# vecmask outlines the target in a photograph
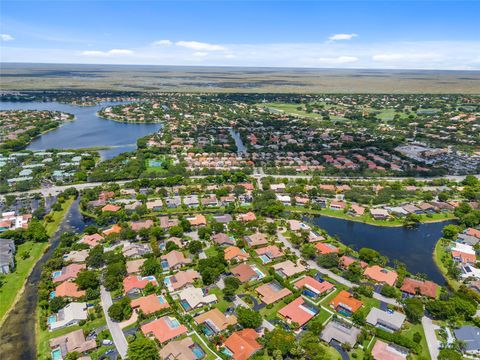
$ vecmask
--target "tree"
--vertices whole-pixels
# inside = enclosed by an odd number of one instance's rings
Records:
[[[372,264],[385,265],[388,259],[386,257],[382,256],[381,256],[379,252],[373,249],[369,248],[361,248],[359,252],[359,258],[370,264]]]
[[[86,263],[88,267],[97,268],[99,268],[103,266],[105,262],[104,263],[103,251],[104,253],[103,247],[102,245],[98,245],[96,246],[90,250],[89,254],[86,260]]]
[[[305,331],[302,335],[299,342],[301,347],[305,352],[305,357],[314,360],[323,360],[330,359],[326,353],[325,348],[321,344],[319,340],[317,335],[310,331]]]
[[[338,266],[339,259],[337,254],[335,253],[331,253],[327,254],[323,254],[318,256],[317,260],[317,264],[320,266],[327,268],[334,268]]]
[[[130,343],[128,347],[127,356],[127,360],[160,360],[159,351],[154,341],[146,338],[142,336],[138,336],[136,340]]]
[[[50,310],[55,313],[57,312],[64,307],[67,303],[66,299],[63,297],[54,297],[54,298],[50,300],[49,305]]]
[[[130,304],[131,300],[127,297],[125,297],[120,300],[112,304],[108,310],[108,313],[110,317],[114,320],[119,322],[125,320],[129,319],[132,313],[132,308]]]
[[[142,274],[143,276],[147,276],[154,275],[161,269],[160,264],[154,257],[152,257],[145,260],[141,267]]]
[[[188,251],[192,254],[197,254],[201,252],[202,250],[202,242],[197,240],[192,240],[188,245]]]
[[[317,250],[313,244],[304,244],[301,248],[301,253],[302,257],[309,259],[314,259],[317,255]]]
[[[293,333],[282,328],[276,328],[265,335],[265,345],[270,354],[272,354],[276,351],[280,351],[283,356],[287,355],[294,346],[296,341],[295,336]]]
[[[199,260],[197,268],[202,278],[204,285],[210,285],[217,281],[221,273],[225,271],[227,264],[224,258],[223,252],[220,252],[215,256],[204,259]]]
[[[442,349],[441,349],[438,356],[438,360],[462,360],[463,358],[461,354],[452,349],[446,348]]]
[[[382,287],[381,292],[381,294],[387,297],[394,298],[399,298],[401,294],[400,293],[396,287],[386,284]]]
[[[26,240],[32,241],[35,242],[44,242],[48,241],[49,237],[44,226],[43,225],[39,220],[33,219],[32,219],[29,224],[28,228],[25,232],[25,236]]]
[[[99,284],[99,280],[97,275],[95,271],[91,270],[84,270],[80,272],[79,273],[77,277],[76,282],[79,288],[79,289],[83,290],[90,289],[94,289],[98,288]]]
[[[405,300],[405,313],[409,320],[413,323],[419,323],[424,314],[423,304],[421,300],[417,298],[409,298]]]
[[[249,308],[241,306],[237,308],[237,319],[239,324],[245,328],[251,328],[255,329],[259,327],[262,323],[263,319],[260,313],[253,310]]]
[[[442,231],[443,237],[452,240],[456,237],[461,230],[461,229],[459,226],[451,224],[449,224],[444,227]]]

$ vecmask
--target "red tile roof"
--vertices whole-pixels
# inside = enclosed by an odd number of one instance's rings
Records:
[[[405,278],[401,288],[401,291],[414,295],[418,293],[424,296],[427,296],[432,298],[436,298],[437,294],[438,285],[430,281],[422,281],[414,279],[409,278]]]
[[[154,286],[158,286],[158,284],[156,280],[150,280],[143,278],[139,276],[132,275],[128,275],[123,281],[123,284],[125,293],[127,293],[133,290],[138,289],[144,289],[145,287],[148,283],[152,283]]]
[[[320,282],[313,278],[309,276],[306,276],[301,279],[296,282],[295,282],[294,286],[299,289],[303,288],[307,288],[312,290],[316,292],[318,292],[318,294],[322,294],[328,291],[334,287],[335,286],[327,281]]]
[[[261,349],[263,347],[255,340],[260,336],[252,329],[243,329],[243,330],[235,332],[225,341],[224,346],[232,352],[232,356],[234,360],[245,360],[252,356],[255,352]]]
[[[161,295],[152,294],[147,296],[142,297],[132,300],[131,303],[132,308],[139,308],[143,313],[147,315],[161,310],[170,306],[164,297],[162,303],[159,298]]]
[[[311,311],[307,310],[304,305],[305,301],[301,296],[296,299],[279,310],[279,315],[280,314],[288,320],[292,322],[296,323],[300,326],[302,326],[310,320],[315,315]]]
[[[179,323],[177,319],[168,316],[164,316],[151,322],[141,326],[141,330],[145,335],[152,334],[160,343],[164,343],[181,335],[188,332],[187,328],[184,325]]]

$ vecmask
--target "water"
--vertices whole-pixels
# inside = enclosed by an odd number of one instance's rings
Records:
[[[161,129],[162,124],[140,124],[122,123],[104,119],[98,116],[96,113],[106,106],[122,103],[113,103],[105,102],[95,106],[90,106],[86,107],[63,104],[56,102],[0,102],[0,110],[43,110],[60,111],[76,115],[73,121],[67,122],[58,128],[35,138],[27,148],[29,150],[66,149],[71,149],[88,148],[100,146],[110,146],[113,148],[99,151],[103,159],[109,159],[114,157],[123,152],[136,150],[136,140]]]
[[[27,280],[25,290],[20,299],[16,304],[5,320],[0,329],[0,359],[10,360],[13,359],[28,360],[36,358],[36,343],[35,338],[36,308],[38,293],[38,286],[41,274],[42,266],[50,257],[59,244],[61,234],[68,231],[82,232],[86,225],[80,212],[79,205],[80,197],[73,203],[59,229],[54,235],[51,240],[49,248],[36,264]]]
[[[242,155],[247,153],[247,150],[241,138],[240,133],[234,130],[232,129],[234,128],[229,128],[229,131],[231,135],[234,140],[237,147],[237,153],[238,155]]]
[[[375,226],[347,220],[321,216],[308,219],[316,225],[325,230],[332,236],[337,236],[341,242],[357,250],[363,247],[375,249],[383,255],[388,257],[391,265],[393,260],[397,260],[405,264],[408,270],[413,274],[426,274],[429,279],[439,284],[444,284],[445,281],[441,273],[433,260],[433,253],[436,243],[442,235],[441,231],[445,225],[451,222],[442,222],[422,224],[414,228],[396,227],[387,227]]]

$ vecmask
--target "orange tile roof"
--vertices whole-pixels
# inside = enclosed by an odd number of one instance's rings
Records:
[[[102,207],[101,211],[104,212],[116,212],[120,210],[122,208],[119,206],[111,204],[108,204],[103,207]]]
[[[334,253],[338,253],[339,251],[340,250],[336,247],[330,244],[318,242],[315,246],[319,253],[323,255],[324,254]]]
[[[248,253],[243,251],[239,248],[235,246],[230,246],[224,249],[224,256],[225,260],[229,261],[235,259],[239,260],[240,261],[244,261],[248,259],[249,258],[249,254]]]
[[[453,257],[456,258],[460,259],[461,262],[465,264],[466,263],[475,264],[476,260],[476,256],[475,254],[471,254],[456,250],[455,250],[451,252]]]
[[[205,225],[206,225],[207,222],[205,216],[199,214],[194,217],[195,218],[189,219],[190,224],[194,226]]]
[[[367,267],[363,275],[377,282],[381,283],[385,283],[391,286],[393,286],[398,276],[396,272],[395,271],[386,269],[381,267],[377,265],[373,265],[375,266]]]
[[[308,288],[317,292],[319,293],[317,294],[322,294],[328,291],[334,287],[335,286],[327,281],[320,282],[313,278],[309,276],[306,276],[301,279],[296,282],[295,282],[294,286],[299,289],[304,288]]]
[[[109,235],[115,233],[120,233],[122,229],[120,225],[116,224],[114,224],[111,228],[104,230],[103,233],[105,235]]]
[[[248,212],[244,214],[239,214],[238,216],[239,220],[245,222],[252,221],[256,220],[256,215],[252,212]]]
[[[252,356],[255,352],[261,349],[263,347],[255,340],[260,336],[252,329],[243,329],[243,330],[235,332],[224,342],[224,346],[232,352],[232,356],[234,360],[245,360]]]
[[[304,305],[305,301],[301,296],[296,299],[288,304],[286,306],[279,310],[279,314],[280,314],[284,317],[292,322],[296,323],[300,326],[302,326],[310,320],[314,315],[312,312],[307,310]]]
[[[357,261],[358,262],[359,262],[361,268],[365,268],[369,265],[367,263],[358,259],[353,258],[345,255],[343,255],[340,259],[340,265],[344,267],[344,268],[348,268],[351,264]]]
[[[400,290],[413,295],[417,294],[417,292],[424,296],[427,296],[432,298],[436,298],[437,294],[438,285],[430,281],[422,281],[414,279],[409,278],[405,278],[405,279]]]
[[[164,297],[162,303],[159,298],[161,295],[152,294],[147,296],[142,297],[132,300],[131,303],[132,308],[139,308],[143,313],[147,315],[161,310],[170,306]]]
[[[355,312],[363,306],[363,302],[353,297],[351,294],[344,290],[342,290],[330,303],[331,306],[336,309],[339,306],[343,307],[349,310],[353,313]]]
[[[131,291],[132,290],[139,289],[143,289],[148,283],[152,283],[154,286],[158,286],[158,284],[156,280],[150,280],[143,278],[139,276],[131,275],[130,275],[125,278],[124,277],[123,284],[125,293],[127,293]]]
[[[78,290],[78,287],[76,283],[66,281],[56,287],[55,290],[55,296],[58,297],[67,297],[78,298],[86,295],[86,291]]]
[[[94,233],[96,234],[88,235],[84,235],[80,242],[89,245],[90,247],[94,247],[98,245],[100,241],[104,239],[100,234]]]
[[[179,323],[177,319],[168,316],[164,316],[151,322],[141,326],[141,330],[145,335],[152,334],[162,344],[183,334],[188,332],[187,328],[184,325]]]
[[[54,282],[61,282],[72,279],[76,279],[78,275],[79,272],[87,268],[85,264],[77,264],[73,263],[62,268],[62,274],[59,276],[53,279]]]
[[[258,275],[253,269],[250,265],[243,263],[231,269],[231,272],[243,283],[249,281]]]
[[[257,293],[260,295],[260,299],[266,304],[271,304],[293,293],[288,289],[275,282],[269,282],[271,283],[264,284],[260,286],[256,289]]]

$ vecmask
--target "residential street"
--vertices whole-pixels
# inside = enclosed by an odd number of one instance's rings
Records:
[[[101,293],[101,302],[104,312],[107,324],[117,350],[121,357],[121,358],[125,359],[127,354],[128,344],[124,334],[119,324],[111,320],[108,314],[108,308],[113,304],[112,299],[110,293],[102,285],[100,289]]]

